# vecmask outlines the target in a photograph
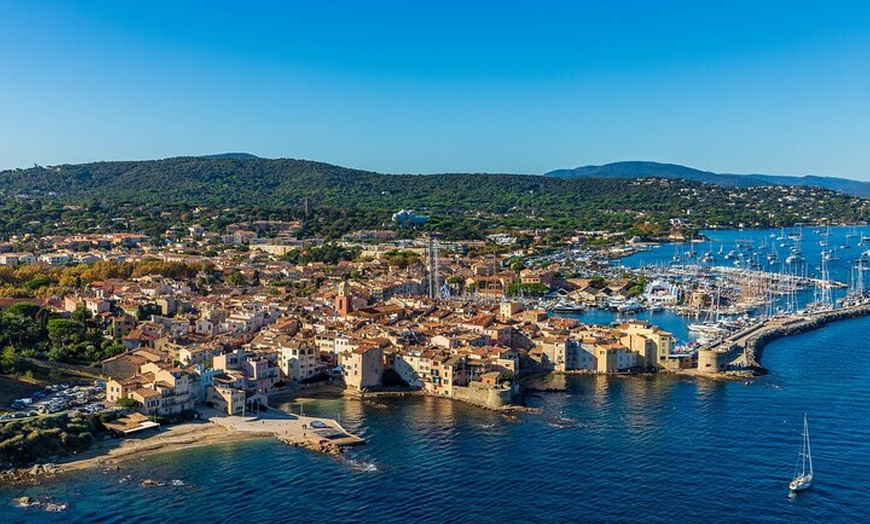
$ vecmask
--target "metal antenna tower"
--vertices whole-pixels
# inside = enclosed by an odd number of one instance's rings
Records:
[[[429,234],[427,248],[429,260],[428,263],[428,297],[434,299],[438,298],[440,285],[439,282],[439,258],[437,237],[433,234]]]

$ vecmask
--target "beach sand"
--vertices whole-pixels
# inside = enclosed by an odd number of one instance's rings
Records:
[[[94,443],[87,451],[58,460],[56,464],[64,471],[73,471],[98,466],[112,465],[154,454],[180,450],[193,447],[206,446],[253,439],[276,438],[289,444],[300,445],[321,451],[336,452],[338,446],[364,443],[364,440],[348,434],[335,420],[319,417],[302,417],[282,413],[271,409],[268,414],[262,414],[258,417],[235,417],[211,413],[211,420],[195,421],[162,428],[159,432],[148,432],[140,437],[120,439],[109,439]],[[311,426],[313,421],[320,421],[322,430]]]
[[[86,451],[70,457],[66,457],[56,462],[64,471],[73,471],[98,466],[111,465],[153,454],[174,451],[192,447],[205,446],[258,438],[270,438],[269,434],[234,431],[207,421],[196,421],[168,427],[139,438],[111,439],[97,442]]]

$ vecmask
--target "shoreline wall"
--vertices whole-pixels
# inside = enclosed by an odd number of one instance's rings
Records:
[[[476,387],[472,386],[466,387],[455,386],[453,389],[453,399],[488,409],[498,410],[512,405],[513,388],[502,388],[498,389],[485,387]]]

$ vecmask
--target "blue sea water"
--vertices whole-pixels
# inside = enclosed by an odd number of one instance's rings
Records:
[[[698,258],[709,251],[714,257],[713,265],[735,266],[734,259],[726,259],[724,255],[733,250],[744,253],[746,258],[740,267],[746,267],[752,256],[763,270],[778,273],[790,272],[815,278],[821,278],[822,251],[832,251],[834,256],[827,264],[830,279],[849,285],[854,279],[855,260],[870,248],[870,242],[862,242],[862,236],[870,236],[870,228],[863,229],[844,226],[827,228],[821,227],[805,226],[801,228],[751,230],[705,230],[701,232],[708,240],[704,242],[665,244],[621,259],[619,263],[628,267],[640,267],[653,265],[668,266],[676,255],[683,264],[695,263],[708,266]],[[785,262],[794,246],[798,246],[806,262],[790,265]],[[803,238],[799,242],[789,239],[777,239],[783,235],[798,234]],[[776,263],[767,259],[766,254],[777,254]],[[690,252],[696,252],[696,258],[688,256]],[[744,248],[751,245],[751,251]]]
[[[861,522],[870,512],[870,409],[866,400],[870,397],[870,348],[862,337],[870,328],[870,317],[834,323],[819,331],[777,341],[766,348],[763,359],[771,374],[749,382],[724,382],[668,376],[618,377],[588,376],[553,377],[554,385],[564,382],[569,392],[541,394],[528,400],[542,411],[509,417],[440,399],[412,398],[375,401],[329,400],[306,404],[306,413],[342,418],[343,424],[369,438],[369,444],[333,458],[267,440],[231,444],[158,455],[124,465],[120,471],[95,470],[71,475],[64,481],[33,487],[0,489],[0,522],[454,522],[675,522]],[[817,478],[811,490],[790,498],[787,487],[800,449],[802,414],[808,414]],[[60,515],[14,507],[10,499],[23,495],[50,497],[71,507]],[[146,488],[138,485],[146,477],[171,485]]]
[[[119,471],[94,470],[72,474],[63,480],[33,487],[0,488],[1,523],[298,522],[645,522],[863,522],[870,511],[870,379],[870,347],[864,338],[870,330],[870,317],[834,323],[821,330],[776,341],[765,349],[762,361],[771,373],[751,381],[725,382],[669,376],[604,377],[594,376],[551,377],[552,385],[567,386],[567,392],[539,394],[527,400],[541,412],[507,416],[436,398],[383,399],[376,402],[325,400],[305,404],[305,414],[341,418],[345,427],[368,438],[368,444],[338,457],[321,455],[266,439],[163,454],[124,464]],[[803,413],[808,415],[817,478],[811,489],[791,498],[787,489],[800,448]],[[57,514],[15,507],[11,500],[24,494],[70,504],[68,511]],[[147,477],[167,483],[163,486],[145,488],[138,484]]]

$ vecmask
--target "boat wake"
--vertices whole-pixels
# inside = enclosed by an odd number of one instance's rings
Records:
[[[369,461],[365,461],[353,459],[348,459],[347,462],[350,467],[355,471],[371,473],[377,472],[380,470],[375,463]]]
[[[549,426],[560,429],[564,429],[584,427],[584,426],[574,419],[569,417],[561,416],[550,418],[547,422]]]

